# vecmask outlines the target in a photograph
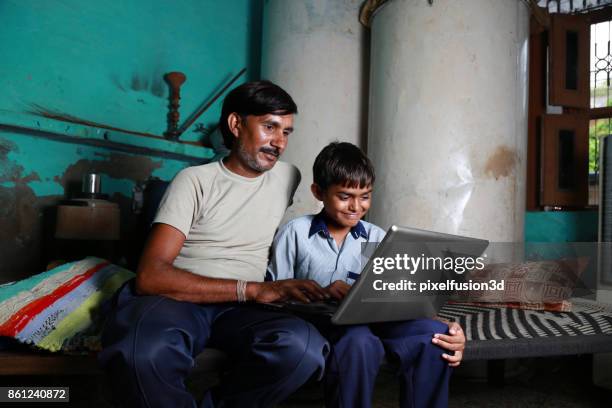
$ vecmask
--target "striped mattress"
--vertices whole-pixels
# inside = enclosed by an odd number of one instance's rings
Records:
[[[447,304],[442,307],[439,316],[452,321],[457,321],[464,329],[468,342],[466,346],[466,359],[486,359],[591,353],[612,351],[612,305],[574,298],[572,312],[537,311],[512,308],[479,306],[458,304]]]

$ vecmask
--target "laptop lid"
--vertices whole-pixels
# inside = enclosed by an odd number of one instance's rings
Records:
[[[365,244],[362,250],[369,258],[362,270],[360,278],[353,286],[332,317],[331,322],[338,325],[398,321],[420,318],[429,318],[434,317],[450,293],[447,285],[443,288],[442,284],[451,281],[463,282],[463,272],[467,271],[468,266],[473,266],[488,245],[489,241],[399,226],[390,227],[383,241],[372,251],[372,243]]]

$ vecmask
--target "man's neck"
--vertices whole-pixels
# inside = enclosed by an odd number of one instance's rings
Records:
[[[232,153],[222,160],[225,167],[230,171],[244,177],[253,178],[260,176],[263,172],[256,171],[242,163],[242,162]]]

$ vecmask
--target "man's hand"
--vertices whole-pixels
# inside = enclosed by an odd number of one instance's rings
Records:
[[[342,300],[347,294],[350,290],[351,286],[345,282],[340,280],[338,280],[330,284],[325,289],[329,295],[333,298],[338,300]]]
[[[449,362],[449,366],[456,367],[460,365],[463,355],[463,351],[465,348],[466,339],[463,331],[460,325],[455,322],[447,322],[449,329],[449,335],[439,334],[435,334],[432,340],[433,343],[449,351],[454,351],[454,355],[442,354],[442,357]]]
[[[292,299],[298,300],[307,303],[313,300],[322,300],[330,297],[326,291],[322,288],[314,280],[292,279],[269,282],[249,282],[247,286],[247,299],[260,303],[267,303]]]

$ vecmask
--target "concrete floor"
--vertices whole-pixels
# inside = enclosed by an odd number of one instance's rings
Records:
[[[608,407],[612,406],[612,391],[599,388],[592,385],[591,376],[591,355],[566,357],[513,360],[507,362],[506,380],[504,386],[490,386],[482,376],[485,362],[475,362],[464,365],[454,373],[451,382],[449,408],[483,408],[487,407],[504,408],[536,408],[544,407],[565,408]],[[53,404],[59,407],[110,408],[105,383],[102,377],[88,377],[65,376],[61,377],[0,377],[0,386],[17,385],[47,385],[70,386],[71,403]],[[389,408],[398,406],[397,400],[399,391],[393,373],[383,370],[378,378],[373,405],[376,408]],[[312,408],[324,406],[320,384],[312,383],[302,388],[287,401],[279,405],[279,408]],[[52,405],[38,403],[32,406],[47,406]],[[18,408],[27,406],[19,403]],[[8,406],[0,403],[0,407]]]
[[[572,356],[568,357],[509,360],[506,364],[506,377],[504,386],[490,386],[484,377],[486,362],[476,362],[466,363],[456,371],[451,379],[449,402],[449,408],[535,408],[546,407],[563,408],[612,407],[612,391],[596,387],[591,382],[591,356]],[[398,407],[399,389],[393,373],[384,371],[379,374],[376,387],[373,408],[387,408]],[[279,406],[283,408],[311,408],[324,406],[320,386],[310,385],[297,393],[288,401]]]

